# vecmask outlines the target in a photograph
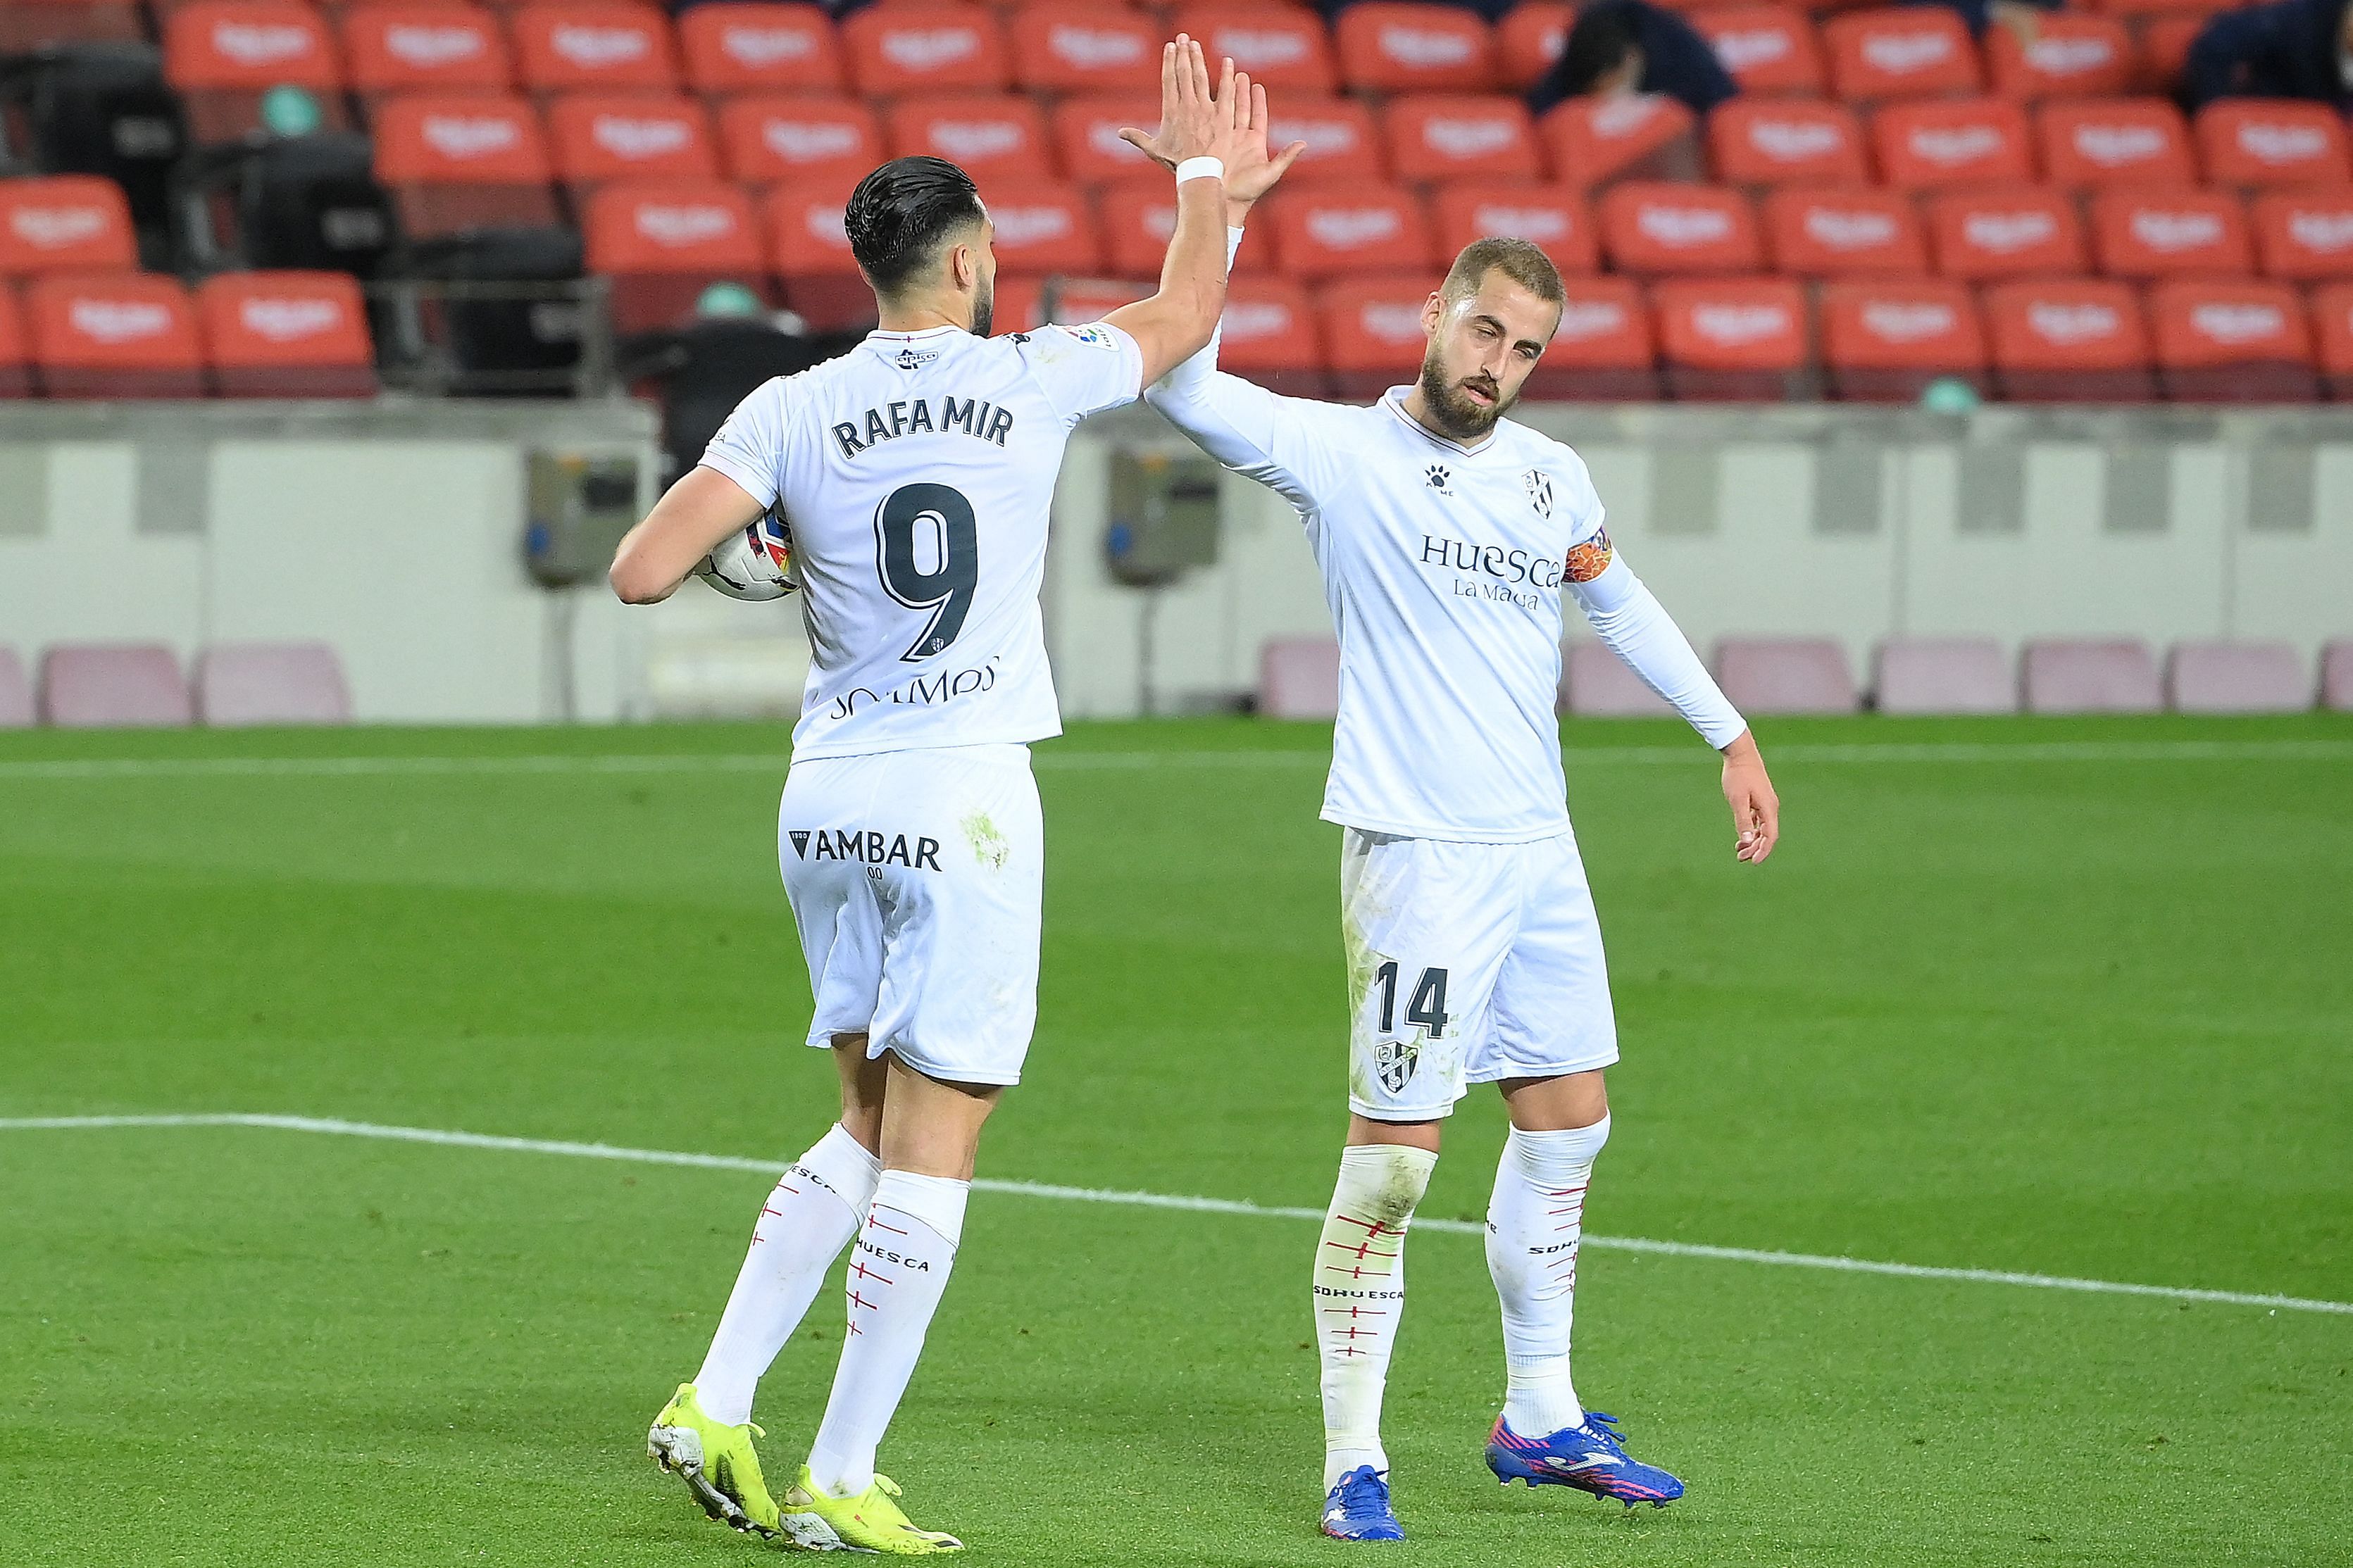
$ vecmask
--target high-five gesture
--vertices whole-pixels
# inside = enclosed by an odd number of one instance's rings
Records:
[[[1230,166],[1234,153],[1248,125],[1248,111],[1238,103],[1232,59],[1224,60],[1219,88],[1213,92],[1204,51],[1199,42],[1180,32],[1174,42],[1164,47],[1162,78],[1162,118],[1157,131],[1150,134],[1131,127],[1120,131],[1121,138],[1170,168],[1194,157],[1217,157]]]

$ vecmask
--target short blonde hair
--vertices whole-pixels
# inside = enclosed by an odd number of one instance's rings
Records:
[[[1457,256],[1441,287],[1440,295],[1450,301],[1465,298],[1478,290],[1490,272],[1498,269],[1547,303],[1563,304],[1566,293],[1560,274],[1549,257],[1537,245],[1522,238],[1496,237],[1482,238],[1468,246]]]

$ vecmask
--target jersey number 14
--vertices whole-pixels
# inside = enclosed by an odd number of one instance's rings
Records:
[[[882,500],[875,515],[879,574],[882,586],[894,601],[911,609],[933,611],[921,634],[901,658],[902,662],[922,662],[945,650],[958,637],[976,592],[978,574],[976,513],[968,499],[957,489],[938,483],[923,482],[901,486]],[[927,535],[935,545],[935,563],[928,571],[918,563],[918,535]]]
[[[1441,1038],[1449,1019],[1446,1010],[1447,969],[1426,967],[1408,1001],[1404,1018],[1409,1026],[1419,1025],[1426,1029],[1428,1039]],[[1374,977],[1380,991],[1378,1030],[1384,1036],[1394,1032],[1400,971],[1397,961],[1388,961],[1378,967]]]

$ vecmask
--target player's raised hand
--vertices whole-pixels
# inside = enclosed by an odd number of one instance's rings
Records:
[[[1247,106],[1247,116],[1234,151],[1227,162],[1225,185],[1230,221],[1238,225],[1240,214],[1274,185],[1306,148],[1304,141],[1293,142],[1277,154],[1269,151],[1271,120],[1265,88],[1250,81],[1246,73],[1238,73],[1233,79],[1233,91],[1238,106]]]
[[[1745,732],[1724,750],[1722,788],[1733,813],[1736,835],[1736,859],[1748,863],[1761,863],[1771,852],[1778,837],[1778,801],[1752,734]]]
[[[1206,56],[1198,41],[1181,32],[1173,43],[1164,47],[1161,124],[1151,134],[1132,127],[1120,130],[1121,138],[1170,169],[1189,157],[1214,156],[1231,163],[1248,124],[1248,113],[1234,88],[1235,73],[1231,58],[1224,59],[1219,89],[1211,87]]]

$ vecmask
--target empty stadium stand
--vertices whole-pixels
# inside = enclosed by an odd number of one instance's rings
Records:
[[[1310,148],[1255,224],[1238,266],[1237,307],[1255,313],[1229,346],[1290,389],[1335,391],[1388,382],[1404,362],[1402,303],[1472,237],[1510,232],[1544,245],[1576,282],[1561,334],[1531,386],[1543,397],[1905,398],[1948,374],[1995,396],[2038,401],[2295,401],[2353,395],[2353,155],[2343,120],[2321,104],[2223,99],[2186,118],[2169,93],[2207,0],[2091,0],[1978,37],[1946,6],[1690,0],[1683,8],[1744,90],[1704,120],[1660,96],[1568,100],[1533,122],[1518,94],[1556,57],[1572,13],[1563,0],[1525,0],[1493,24],[1460,6],[1367,0],[1324,17],[1275,0],[1109,5],[1081,0],[888,0],[840,16],[795,0],[691,4],[674,14],[635,0],[171,0],[0,6],[0,395],[364,395],[436,331],[446,361],[559,371],[579,349],[554,322],[604,300],[622,332],[675,328],[712,281],[739,282],[822,331],[856,327],[871,310],[839,229],[849,186],[885,156],[931,151],[971,168],[993,209],[1008,299],[1122,300],[1155,276],[1172,205],[1165,175],[1117,134],[1153,121],[1159,41],[1184,26],[1260,77],[1274,96],[1276,138]],[[311,347],[266,343],[236,324],[255,312],[280,322],[335,317]],[[282,310],[207,279],[248,269],[269,275]]]

